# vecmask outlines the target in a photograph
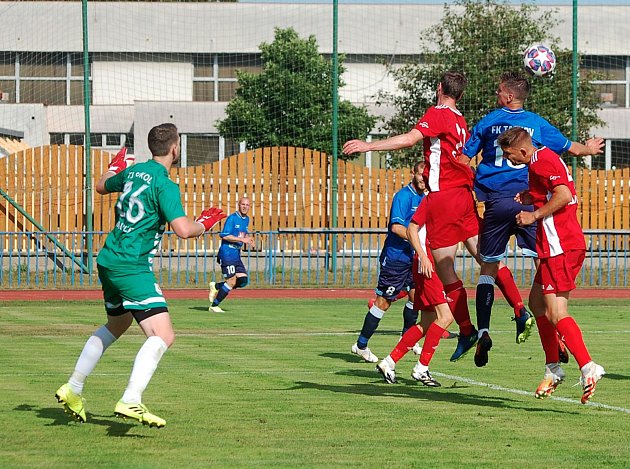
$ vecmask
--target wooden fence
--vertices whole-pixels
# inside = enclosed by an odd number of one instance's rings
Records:
[[[192,217],[208,206],[221,207],[228,213],[235,210],[238,199],[245,195],[251,198],[251,229],[257,231],[271,231],[283,228],[326,228],[330,222],[330,182],[331,167],[326,154],[301,148],[282,147],[259,149],[236,155],[219,162],[193,167],[172,169],[171,178],[180,184],[186,213]],[[54,145],[24,150],[0,159],[0,187],[48,231],[84,231],[86,226],[85,211],[86,205],[85,170],[82,146]],[[338,228],[386,228],[391,199],[394,193],[410,181],[409,170],[370,169],[338,160]],[[584,229],[630,229],[630,168],[610,171],[579,169],[576,180],[581,201],[581,222]],[[94,193],[92,197],[94,231],[110,231],[113,226],[116,195],[101,196]],[[4,198],[0,196],[0,231],[35,231],[33,224]],[[104,172],[113,155],[99,150],[92,150],[92,173],[97,179]]]

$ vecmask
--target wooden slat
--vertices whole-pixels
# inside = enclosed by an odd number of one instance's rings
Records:
[[[597,184],[597,225],[594,229],[602,229],[606,227],[606,186],[604,182],[606,179],[603,171],[596,171],[596,177],[595,184]]]
[[[252,228],[255,231],[261,231],[263,228],[262,220],[265,218],[264,211],[265,195],[263,189],[263,162],[262,151],[258,149],[252,153],[254,159],[253,166],[254,167],[252,181],[253,186],[253,191],[256,195],[256,202],[255,218],[253,219]]]
[[[304,183],[305,179],[304,170],[304,150],[301,148],[295,148],[295,167],[294,171],[296,180],[295,181],[295,214],[294,227],[303,227],[308,226],[305,224],[306,216],[305,212],[307,208],[305,204],[304,195]]]
[[[296,147],[290,147],[289,146],[287,156],[287,218],[286,222],[288,227],[293,228],[295,227],[296,211],[296,182],[298,178],[296,171]]]
[[[279,226],[279,218],[278,214],[279,208],[279,188],[278,184],[279,172],[279,152],[277,147],[273,147],[271,150],[271,170],[270,174],[271,176],[269,188],[271,195],[270,201],[271,217],[270,230],[277,230]]]
[[[271,206],[273,203],[271,196],[271,182],[273,177],[271,163],[271,148],[264,148],[262,151],[262,157],[263,161],[261,178],[263,182],[262,193],[264,194],[264,198],[262,206],[263,208],[263,215],[261,221],[261,229],[268,232],[271,228],[271,216],[272,210]]]
[[[288,191],[287,187],[288,179],[288,153],[286,147],[282,147],[278,149],[278,193],[279,197],[278,202],[278,209],[279,213],[278,226],[280,228],[287,228],[287,197]]]
[[[582,169],[579,187],[581,191],[580,201],[581,205],[581,226],[585,229],[589,229],[591,225],[591,203],[592,197],[590,183],[590,171],[586,169]]]
[[[622,188],[620,192],[620,197],[622,200],[621,208],[622,214],[622,222],[620,228],[623,229],[630,229],[630,166],[622,170],[621,178],[622,184]]]
[[[348,194],[347,188],[349,183],[348,182],[349,175],[347,173],[347,166],[344,160],[338,161],[337,174],[338,178],[337,205],[337,227],[346,227],[345,222],[349,209],[348,207],[350,202],[348,198],[352,196]],[[332,209],[332,202],[329,207]]]

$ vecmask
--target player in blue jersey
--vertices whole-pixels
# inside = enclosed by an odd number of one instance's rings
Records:
[[[463,151],[468,157],[473,158],[480,152],[482,158],[477,167],[474,186],[477,199],[485,204],[484,217],[479,238],[479,252],[481,260],[481,270],[477,287],[476,300],[477,325],[479,338],[475,355],[476,366],[485,366],[488,361],[488,352],[493,345],[489,333],[491,310],[494,299],[494,289],[495,281],[501,288],[508,301],[514,307],[517,330],[516,342],[521,344],[527,337],[533,321],[530,314],[525,308],[510,271],[501,261],[504,257],[509,239],[514,234],[524,254],[536,258],[536,225],[517,226],[515,216],[523,210],[534,211],[532,206],[523,206],[514,200],[515,194],[528,189],[528,167],[523,164],[514,164],[504,158],[501,148],[497,144],[497,137],[506,130],[513,127],[526,128],[536,147],[546,146],[559,155],[565,152],[575,156],[583,156],[601,154],[604,143],[602,138],[591,138],[584,144],[570,141],[555,127],[539,115],[522,108],[531,88],[527,79],[517,72],[503,72],[496,92],[498,108],[481,119],[473,129]],[[536,319],[539,329],[544,326]]]
[[[414,292],[412,269],[414,251],[407,237],[407,227],[423,197],[425,188],[422,174],[424,167],[424,162],[417,162],[412,169],[412,181],[395,194],[391,205],[387,235],[380,256],[380,271],[377,286],[375,290],[377,297],[365,316],[364,323],[356,343],[351,347],[351,351],[367,362],[372,363],[378,362],[378,358],[368,349],[368,342],[378,326],[381,319],[401,291],[408,291],[409,299],[403,310],[403,333],[417,322],[419,312],[413,308]],[[421,352],[419,346],[416,352]]]
[[[248,234],[248,230],[250,219],[247,215],[251,204],[247,197],[242,197],[238,203],[238,209],[227,218],[220,234],[221,244],[217,258],[221,268],[225,281],[219,283],[211,282],[209,297],[211,304],[209,311],[220,313],[224,312],[219,305],[228,295],[232,289],[245,287],[248,283],[248,273],[241,259],[241,249],[244,244],[254,247],[254,238]]]

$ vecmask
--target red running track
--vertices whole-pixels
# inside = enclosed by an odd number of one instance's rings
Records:
[[[294,299],[334,299],[338,298],[351,299],[367,299],[374,296],[373,290],[368,289],[251,289],[237,289],[230,294],[230,298],[259,299],[289,298]],[[65,301],[102,300],[102,290],[7,290],[0,292],[0,301]],[[630,289],[582,289],[578,288],[570,294],[572,299],[630,299]],[[203,299],[207,300],[208,290],[204,289],[177,289],[173,290],[164,290],[166,299]],[[467,289],[469,298],[474,298],[475,289]],[[522,297],[527,298],[528,290],[521,290]],[[497,291],[496,296],[500,298],[501,294]]]

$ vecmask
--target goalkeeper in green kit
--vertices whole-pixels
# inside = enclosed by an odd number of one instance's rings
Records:
[[[86,422],[85,401],[83,397],[84,382],[93,370],[107,348],[127,330],[135,319],[147,338],[137,354],[126,390],[113,410],[117,416],[136,420],[147,426],[164,427],[165,420],[150,412],[142,402],[142,395],[153,375],[164,353],[173,344],[175,337],[166,301],[152,271],[152,262],[168,222],[177,236],[184,239],[201,236],[226,216],[219,208],[208,208],[194,221],[188,218],[184,212],[178,185],[169,178],[169,170],[180,158],[180,139],[176,125],[165,123],[152,128],[148,135],[148,146],[153,156],[151,160],[132,166],[135,158],[122,149],[115,157],[96,185],[96,191],[103,195],[114,192],[120,193],[116,205],[116,222],[97,258],[98,274],[102,287],[108,322],[96,330],[86,342],[68,382],[58,389],[55,396],[72,418],[80,422]]]

